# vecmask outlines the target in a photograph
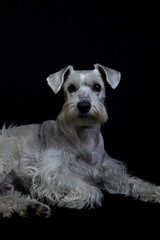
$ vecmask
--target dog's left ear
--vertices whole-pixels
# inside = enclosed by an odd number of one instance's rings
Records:
[[[69,74],[73,69],[73,67],[69,65],[58,72],[54,73],[50,75],[49,76],[47,79],[48,85],[51,87],[55,94],[57,94],[60,90],[65,80]]]
[[[120,81],[121,76],[120,72],[117,71],[104,66],[100,64],[96,64],[94,65],[95,69],[96,69],[101,73],[103,77],[114,90],[118,85]]]

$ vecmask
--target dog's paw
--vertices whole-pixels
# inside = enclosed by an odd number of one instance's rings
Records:
[[[26,214],[28,217],[32,217],[36,215],[41,217],[44,218],[44,217],[47,218],[51,215],[51,211],[50,207],[45,204],[38,202],[37,203],[33,203],[29,205],[27,209]]]

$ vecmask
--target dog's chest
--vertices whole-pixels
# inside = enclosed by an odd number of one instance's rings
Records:
[[[104,150],[103,144],[103,140],[101,135],[100,132],[96,131],[93,131],[93,129],[84,129],[79,135],[79,137],[75,143],[75,146],[77,157],[88,163],[92,165],[100,165],[100,163],[101,163]]]

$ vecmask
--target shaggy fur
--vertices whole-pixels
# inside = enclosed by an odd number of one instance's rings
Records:
[[[56,121],[47,121],[41,124],[29,125],[16,127],[4,128],[0,131],[0,214],[5,217],[11,217],[15,211],[21,216],[28,216],[30,212],[40,215],[45,214],[47,218],[51,213],[50,206],[56,205],[60,207],[78,208],[101,206],[101,201],[103,197],[102,190],[106,190],[111,193],[130,195],[145,201],[160,202],[160,188],[150,183],[129,175],[123,163],[110,157],[104,149],[104,144],[102,135],[100,131],[100,126],[106,122],[108,117],[104,104],[105,96],[105,85],[109,84],[112,88],[116,88],[120,80],[120,73],[99,64],[95,64],[95,69],[86,71],[75,71],[72,66],[68,66],[57,73],[50,75],[47,79],[49,85],[56,94],[63,87],[66,99],[64,106]]]

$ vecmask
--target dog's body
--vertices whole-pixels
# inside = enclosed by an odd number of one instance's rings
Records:
[[[112,88],[116,88],[120,80],[120,73],[96,63],[94,70],[84,71],[76,71],[70,66],[69,66],[57,73],[50,75],[47,80],[53,91],[56,93],[63,87],[65,93],[66,101],[61,112],[56,121],[47,121],[41,124],[30,125],[14,127],[7,129],[3,128],[0,133],[0,212],[2,216],[10,217],[15,212],[22,216],[27,216],[30,209],[35,210],[36,215],[46,214],[48,217],[50,213],[50,206],[54,205],[78,209],[90,206],[100,205],[103,195],[100,189],[105,190],[111,193],[118,193],[132,196],[140,199],[146,201],[160,202],[160,188],[135,177],[129,176],[123,163],[110,157],[104,149],[104,145],[103,138],[100,131],[100,126],[106,122],[108,117],[104,104],[105,96],[105,85],[109,84]],[[47,204],[44,204],[44,199]]]

